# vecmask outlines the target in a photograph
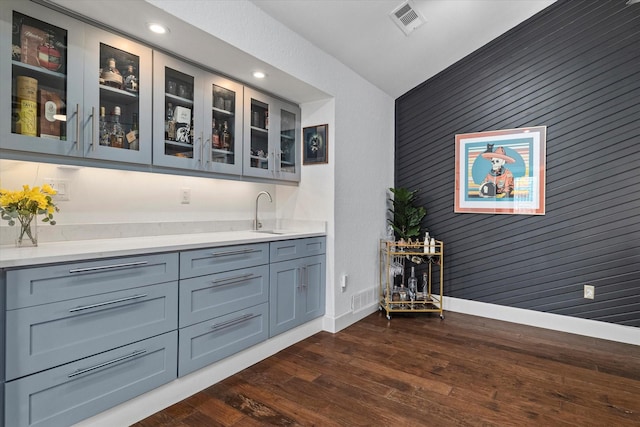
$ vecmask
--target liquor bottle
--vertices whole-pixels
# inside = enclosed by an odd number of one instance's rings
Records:
[[[114,58],[110,58],[107,60],[107,64],[105,68],[104,67],[102,73],[102,77],[104,80],[104,84],[118,89],[123,89],[123,78],[120,72],[116,67],[116,62]]]
[[[125,135],[122,127],[120,123],[120,116],[121,112],[120,107],[116,106],[114,110],[113,122],[110,135],[110,145],[115,148],[124,148]]]
[[[105,114],[105,107],[100,107],[100,111],[99,134],[99,144],[107,147],[110,143],[110,132],[107,120]]]
[[[127,141],[129,145],[128,149],[138,151],[139,149],[139,133],[138,114],[133,112],[132,117],[132,124],[130,132],[126,136]]]
[[[167,105],[165,123],[165,140],[171,141],[176,138],[174,134],[175,130],[175,126],[173,116],[173,107],[172,103],[168,103]]]
[[[222,139],[222,145],[223,149],[227,149],[230,148],[231,144],[231,135],[228,129],[228,125],[227,121],[225,121],[223,126]]]
[[[212,138],[213,148],[214,148],[218,149],[222,147],[221,143],[219,130],[218,130],[215,117],[213,118],[212,131]]]
[[[423,276],[423,297],[425,301],[428,301],[429,299],[429,289],[428,285],[429,277],[427,272],[424,272],[422,278]]]
[[[138,81],[133,69],[134,68],[132,64],[129,64],[125,73],[123,77],[124,85],[124,89],[131,92],[138,92]]]
[[[411,268],[411,275],[408,281],[409,298],[413,301],[415,298],[417,290],[417,279],[415,275],[415,268],[413,265]]]
[[[268,111],[265,111],[265,127],[264,127],[267,131],[269,128],[269,120]]]

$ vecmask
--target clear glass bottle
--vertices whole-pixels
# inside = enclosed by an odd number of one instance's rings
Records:
[[[417,291],[417,283],[418,281],[415,275],[415,268],[413,265],[411,268],[411,275],[408,280],[409,299],[413,301],[415,298]]]
[[[110,136],[110,146],[117,148],[124,148],[125,135],[124,131],[120,122],[120,116],[121,112],[120,107],[116,106],[114,110],[112,129]]]
[[[105,112],[105,107],[100,107],[99,136],[99,144],[107,147],[110,143],[110,130],[106,119]]]
[[[138,81],[136,76],[134,73],[134,68],[132,64],[129,64],[123,77],[123,81],[124,89],[131,92],[138,92]]]

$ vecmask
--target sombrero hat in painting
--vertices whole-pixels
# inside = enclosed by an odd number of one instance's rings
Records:
[[[480,155],[485,159],[489,160],[493,158],[497,158],[502,159],[506,161],[506,163],[515,163],[514,159],[506,155],[505,151],[503,147],[499,147],[493,152],[493,144],[487,144],[487,150]]]

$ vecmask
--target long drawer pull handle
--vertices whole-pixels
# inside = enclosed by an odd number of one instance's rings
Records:
[[[77,307],[69,310],[70,313],[91,309],[104,306],[118,303],[146,297],[148,294],[140,294],[109,301],[83,306]]]
[[[125,355],[115,359],[96,365],[88,368],[76,370],[76,371],[68,375],[68,378],[70,378],[84,374],[107,366],[114,364],[145,354],[148,350],[138,350],[130,354]]]
[[[144,265],[148,264],[148,261],[141,261],[139,262],[135,262],[109,265],[93,267],[73,269],[69,270],[69,273],[76,273],[85,272],[98,271],[119,268],[137,266]]]
[[[217,257],[222,256],[237,255],[250,253],[258,251],[252,248],[247,248],[247,249],[228,251],[222,252],[212,253],[212,256]]]
[[[259,316],[255,314],[246,314],[244,315],[234,319],[216,324],[211,327],[211,330],[214,331],[225,328],[250,319]]]
[[[218,279],[212,281],[213,287],[220,286],[245,280],[252,277],[254,275],[251,273],[248,274]]]

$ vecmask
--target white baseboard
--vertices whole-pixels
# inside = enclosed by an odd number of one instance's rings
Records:
[[[444,311],[450,311],[532,326],[581,335],[640,346],[640,328],[609,323],[579,318],[510,307],[449,297],[444,296]]]

